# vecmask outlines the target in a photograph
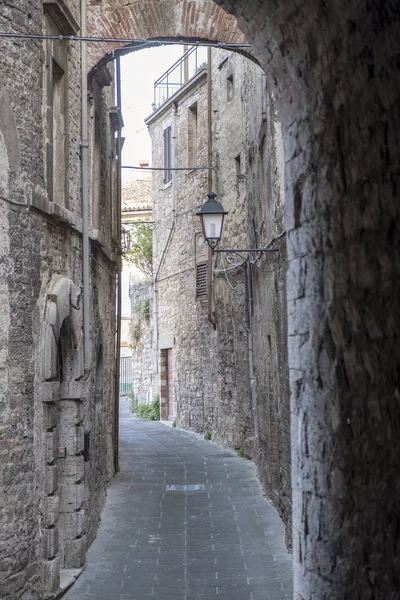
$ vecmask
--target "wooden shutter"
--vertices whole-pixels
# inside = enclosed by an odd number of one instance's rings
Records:
[[[196,299],[201,299],[207,297],[207,262],[203,262],[196,265]]]

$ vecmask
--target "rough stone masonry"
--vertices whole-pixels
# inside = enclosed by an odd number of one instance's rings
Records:
[[[295,592],[296,600],[397,598],[399,586],[399,398],[399,240],[396,234],[399,222],[399,90],[398,41],[400,37],[398,0],[359,0],[324,2],[309,0],[295,5],[289,0],[217,0],[224,9],[232,12],[266,73],[267,83],[277,102],[285,149],[286,221],[289,266],[287,296],[292,432]],[[44,557],[57,569],[56,543],[43,545],[42,515],[57,514],[43,507],[55,483],[52,459],[43,453],[42,412],[37,395],[41,364],[39,323],[57,327],[55,320],[44,321],[47,303],[59,303],[47,297],[56,274],[70,281],[71,289],[81,283],[79,252],[79,210],[66,213],[48,197],[50,171],[44,162],[51,145],[46,143],[43,93],[46,52],[41,41],[1,41],[2,80],[0,120],[1,208],[0,225],[1,253],[1,404],[2,418],[1,595],[5,598],[36,598],[42,592],[41,571]],[[225,31],[223,13],[211,2],[149,0],[140,4],[154,10],[154,28],[144,29],[136,1],[124,3],[123,21],[111,2],[92,4],[92,32],[127,33],[138,38],[147,34],[210,39],[244,40],[232,19]],[[0,6],[1,30],[32,33],[44,30],[43,2],[21,0]],[[97,245],[94,264],[100,278],[93,290],[106,295],[99,303],[99,314],[105,315],[104,306],[112,306],[112,262]],[[71,113],[70,147],[70,206],[79,205],[79,125]],[[111,380],[112,319],[106,318],[103,327],[103,358],[95,364],[104,366],[104,382]],[[78,57],[71,43],[67,62],[72,80],[68,97],[76,101]],[[52,55],[59,68],[54,67],[54,91],[60,90],[63,67]],[[96,48],[92,55],[92,66],[107,52]],[[170,8],[170,19],[163,19],[156,5]],[[83,397],[69,388],[77,407]],[[70,11],[77,22],[75,3],[69,2]],[[68,228],[59,216],[67,216]],[[55,429],[51,419],[45,428]],[[110,454],[106,443],[103,456]],[[49,404],[59,404],[58,396]]]
[[[114,132],[108,111],[114,105],[114,90],[100,78],[91,77],[89,105],[91,158],[90,162],[91,312],[92,357],[90,373],[84,373],[82,331],[82,249],[80,49],[78,44],[50,40],[0,39],[0,60],[3,84],[0,93],[0,281],[1,316],[0,321],[0,462],[1,466],[0,521],[0,597],[5,600],[50,598],[60,590],[60,568],[80,568],[85,563],[86,549],[95,535],[108,483],[113,474],[115,283],[115,220],[109,216],[116,207],[116,196],[111,190],[111,163],[115,163]],[[79,2],[48,2],[20,0],[0,6],[0,32],[71,35],[79,32]],[[90,435],[90,452],[84,454],[85,442]]]

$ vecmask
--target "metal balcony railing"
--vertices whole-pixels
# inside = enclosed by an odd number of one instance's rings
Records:
[[[153,109],[156,110],[191,79],[195,75],[202,69],[207,67],[207,49],[203,47],[193,46],[186,52],[165,72],[160,76],[154,84],[154,100]]]

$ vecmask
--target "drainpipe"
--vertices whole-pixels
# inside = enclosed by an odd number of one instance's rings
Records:
[[[119,469],[119,404],[120,382],[120,357],[121,335],[121,319],[122,297],[121,274],[122,269],[121,260],[121,254],[117,255],[117,307],[116,324],[115,383],[114,416],[114,469],[117,473]],[[116,234],[117,242],[117,248],[121,250],[121,216],[122,194],[121,167],[122,163],[121,156],[122,145],[121,136],[121,129],[118,127],[117,136],[117,216],[116,222],[117,228]],[[121,88],[120,65],[120,57],[116,58],[116,75],[117,109],[121,110]]]
[[[156,372],[159,373],[158,364],[158,341],[159,337],[158,322],[158,297],[157,284],[159,275],[171,240],[175,225],[176,219],[176,171],[172,169],[172,216],[171,225],[168,237],[162,253],[158,268],[153,281],[154,305],[153,311],[154,329],[154,340],[156,356]],[[176,163],[175,157],[176,145],[176,131],[177,109],[178,107],[176,102],[172,102],[172,112],[171,135],[172,139],[171,144],[171,152],[172,162],[171,167],[174,168]],[[159,405],[160,414],[161,416],[161,394],[159,394]]]
[[[91,343],[90,320],[91,316],[90,311],[90,266],[89,229],[89,157],[88,152],[89,148],[88,141],[88,105],[87,98],[88,94],[87,75],[87,43],[81,40],[81,113],[82,121],[81,125],[82,131],[81,147],[82,189],[82,222],[83,288],[83,330],[84,352],[84,370],[85,378],[87,378],[91,369]],[[87,37],[87,5],[86,0],[81,0],[81,35],[83,38]]]
[[[264,123],[267,119],[267,98],[266,93],[267,95],[266,87],[267,83],[266,82],[266,75],[264,71],[261,74],[261,92],[262,116],[262,120]]]
[[[175,168],[176,164],[176,133],[177,111],[177,103],[173,101],[172,106],[172,118],[171,131],[172,137],[171,146],[172,164],[172,168]],[[175,227],[176,214],[176,171],[172,170],[172,219],[171,230]]]
[[[249,271],[249,266],[247,262],[244,267],[245,275],[245,320],[248,337],[248,349],[249,371],[249,377],[251,396],[251,403],[253,418],[255,438],[258,438],[259,434],[258,425],[257,400],[255,379],[254,372],[254,365],[253,340],[251,328],[250,306],[251,304],[251,270]]]
[[[208,166],[212,165],[213,156],[212,139],[212,79],[211,75],[212,59],[211,47],[208,47],[207,52],[207,114],[208,136]],[[212,324],[214,329],[216,329],[216,323],[213,314],[213,289],[212,285],[213,265],[213,255],[210,246],[208,249],[207,272],[207,313],[208,321]],[[208,168],[208,192],[213,192],[213,170]]]

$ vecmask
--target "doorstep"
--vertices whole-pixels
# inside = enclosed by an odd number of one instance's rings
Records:
[[[60,569],[60,588],[53,598],[53,600],[57,600],[62,597],[67,590],[72,586],[85,569],[86,565],[78,569]]]

